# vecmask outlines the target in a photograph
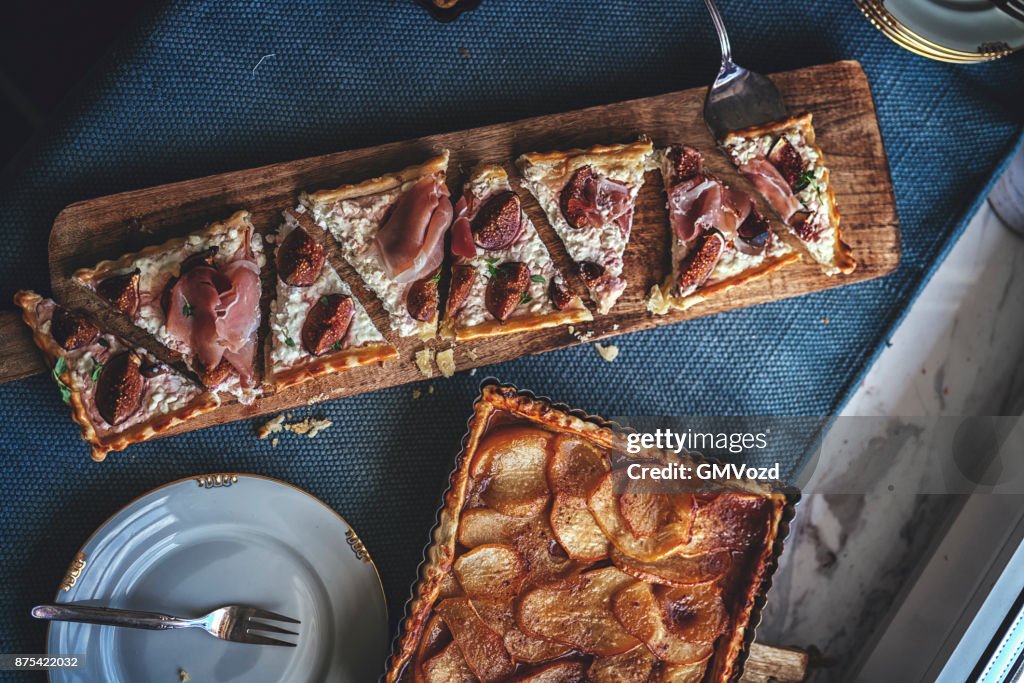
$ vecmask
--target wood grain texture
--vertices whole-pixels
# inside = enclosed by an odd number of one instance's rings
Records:
[[[188,232],[245,207],[260,232],[271,232],[280,224],[281,211],[296,206],[299,193],[358,181],[419,162],[444,147],[452,150],[448,185],[458,194],[466,172],[480,162],[503,162],[516,188],[521,190],[513,161],[521,153],[633,140],[645,134],[659,147],[679,141],[704,150],[708,170],[735,186],[753,192],[751,187],[718,152],[701,118],[703,87],[642,99],[338,153],[134,191],[72,204],[58,215],[49,240],[51,278],[56,298],[68,305],[89,309],[114,331],[152,348],[131,326],[102,310],[97,299],[70,279],[75,269]],[[624,263],[629,286],[611,313],[576,327],[590,341],[877,277],[895,270],[900,260],[900,235],[888,167],[867,78],[857,62],[845,61],[772,75],[793,113],[812,111],[819,143],[831,168],[845,237],[860,264],[852,275],[834,278],[824,277],[808,258],[752,284],[682,312],[654,317],[645,310],[645,295],[669,270],[669,228],[660,174],[650,172],[638,199],[632,238]],[[176,430],[189,430],[424,379],[412,358],[423,342],[395,339],[377,302],[365,299],[366,291],[343,266],[340,271],[363,298],[378,327],[398,346],[402,357],[381,367],[357,368],[261,399],[249,407],[230,403]],[[564,327],[460,344],[455,351],[457,368],[463,370],[577,344],[581,341]],[[522,189],[523,204],[574,289],[585,297],[584,284],[569,272],[567,256],[533,198]],[[19,342],[7,351],[0,380],[21,376],[40,366],[35,351]],[[448,348],[449,343],[436,339],[428,345],[436,349]]]
[[[751,647],[749,655],[745,663],[741,683],[800,683],[807,678],[809,662],[809,657],[807,653],[797,649],[773,647],[754,642]]]

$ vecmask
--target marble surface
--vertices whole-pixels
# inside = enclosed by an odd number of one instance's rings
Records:
[[[818,492],[804,495],[757,636],[762,643],[816,648],[821,657],[814,681],[856,680],[857,660],[888,613],[921,557],[956,504],[952,496],[915,493],[944,491],[929,439],[937,417],[967,415],[1021,415],[1024,397],[1024,240],[1003,226],[988,206],[979,212],[904,319],[841,416],[870,416],[874,419],[841,419],[826,439],[818,464],[804,490]]]

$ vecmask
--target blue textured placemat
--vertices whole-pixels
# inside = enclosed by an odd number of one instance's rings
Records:
[[[46,239],[53,217],[68,202],[133,188],[399,139],[665,92],[709,82],[717,68],[717,46],[700,1],[490,0],[452,24],[438,24],[410,1],[350,0],[343,2],[176,2],[146,17],[74,99],[50,134],[35,143],[0,191],[0,299],[25,286],[47,291]],[[1021,134],[1024,54],[988,65],[956,66],[935,63],[902,51],[873,29],[850,2],[786,1],[770,5],[727,0],[723,7],[741,63],[768,73],[850,57],[862,61],[873,87],[893,177],[905,244],[900,271],[884,279],[623,337],[619,360],[607,365],[587,346],[498,365],[488,372],[589,411],[606,414],[827,414],[838,409],[911,300],[963,226],[966,214]],[[94,465],[48,378],[39,377],[0,387],[0,521],[4,533],[0,551],[0,652],[41,652],[45,629],[26,618],[30,604],[50,599],[73,553],[94,528],[132,497],[174,478],[215,471],[251,471],[287,480],[321,497],[353,522],[380,567],[395,623],[400,613],[481,375],[434,381],[435,392],[414,401],[408,387],[341,400],[297,413],[331,417],[336,425],[314,441],[286,434],[277,449],[255,439],[253,423],[240,423],[144,445]]]

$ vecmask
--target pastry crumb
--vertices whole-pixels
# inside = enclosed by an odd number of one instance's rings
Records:
[[[428,394],[431,394],[431,396],[434,392],[434,387],[432,384],[428,386]]]
[[[477,372],[477,368],[472,368],[469,373],[470,376],[475,376],[475,375]]]
[[[598,354],[607,362],[611,362],[615,361],[619,354],[619,347],[613,344],[608,344],[594,343],[593,345]]]
[[[284,422],[286,415],[282,414],[273,418],[261,425],[258,429],[258,435],[259,439],[263,440],[267,439],[270,435],[283,431],[284,427]]]
[[[444,377],[448,378],[454,375],[456,370],[456,365],[454,359],[454,349],[450,348],[437,353],[435,359],[439,370]]]
[[[465,349],[465,353],[467,357],[476,362],[479,358],[478,354],[474,350],[470,349]]]
[[[831,322],[829,317],[828,316],[824,316],[821,320],[821,324],[827,325]]]
[[[612,330],[615,331],[619,330],[621,327],[621,325],[617,323],[616,323],[612,325]]]
[[[422,395],[422,391],[418,388],[414,388],[413,390],[412,388],[412,399],[415,400],[419,399]]]
[[[179,667],[178,671],[179,681],[182,683],[187,683],[192,680],[191,675],[185,670]]]
[[[415,362],[421,373],[424,377],[429,378],[433,376],[433,371],[432,364],[434,357],[434,351],[428,348],[424,348],[416,352],[415,357]]]
[[[317,436],[333,424],[330,419],[307,418],[297,422],[289,423],[284,420],[291,418],[291,414],[281,414],[266,422],[258,428],[257,435],[262,441],[273,435],[287,431],[312,438]],[[270,442],[272,447],[277,447],[279,440],[276,436]]]

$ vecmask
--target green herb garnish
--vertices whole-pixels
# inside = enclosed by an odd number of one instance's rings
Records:
[[[431,277],[430,282],[437,284],[440,282],[441,276],[440,272],[437,272]]]
[[[97,382],[103,369],[104,365],[100,363],[94,359],[93,361],[94,365],[91,374],[91,379],[93,383]]]
[[[105,338],[101,337],[97,338],[97,343],[101,346],[105,348],[109,348],[109,343]]]
[[[342,344],[341,340],[339,340],[335,342],[330,347],[332,351],[337,351],[341,350],[341,346]]]
[[[67,368],[66,360],[64,356],[58,358],[52,371],[52,376],[58,386],[62,400],[66,403],[70,404],[71,390],[61,377]]]
[[[530,296],[525,292],[524,292],[520,300],[521,305],[522,304],[527,304],[533,301],[532,297]]]
[[[184,317],[191,317],[193,312],[193,308],[187,300],[183,303],[182,310]]]
[[[541,283],[547,282],[546,281],[544,277],[540,275],[533,275],[530,279],[532,282]]]
[[[294,348],[296,347],[296,343],[291,337],[286,335],[284,340],[286,345],[289,347]]]
[[[320,304],[325,306],[329,304],[329,300],[327,296],[325,295],[324,295],[319,298],[319,302]]]
[[[795,186],[795,191],[801,191],[807,187],[815,178],[815,174],[811,171],[804,171],[801,175]]]
[[[496,266],[498,259],[493,257],[485,258],[486,265],[490,276],[495,276],[498,270]]]

